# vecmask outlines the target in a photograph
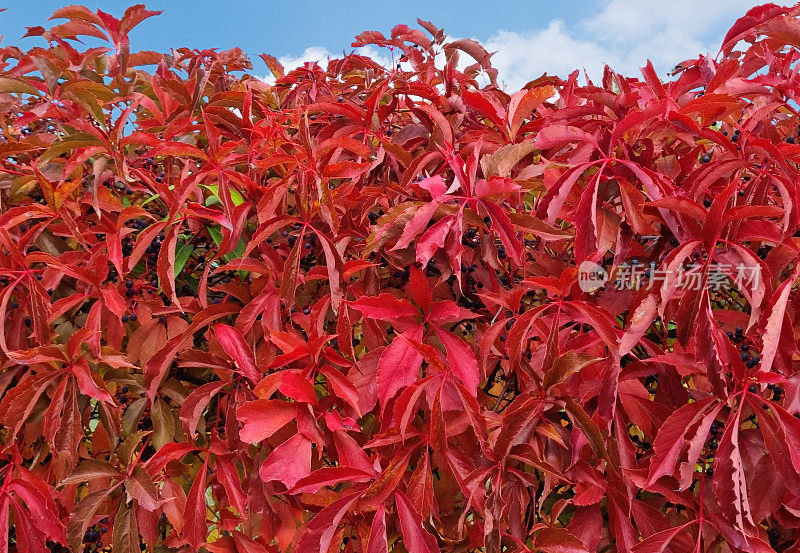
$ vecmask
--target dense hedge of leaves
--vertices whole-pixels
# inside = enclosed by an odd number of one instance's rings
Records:
[[[54,13],[60,24],[29,29],[46,47],[0,49],[0,317],[0,552],[61,550],[162,551],[352,553],[465,551],[626,552],[753,552],[800,551],[800,377],[797,368],[800,172],[799,122],[800,8],[757,6],[732,26],[717,56],[684,61],[663,81],[648,63],[638,80],[606,70],[601,82],[543,77],[510,94],[500,89],[488,52],[471,40],[452,41],[430,23],[361,34],[353,45],[387,47],[396,62],[390,69],[356,54],[289,72],[264,55],[277,80],[271,85],[248,75],[250,63],[240,50],[174,50],[168,54],[132,51],[127,32],[154,13],[135,5],[121,19],[73,5]],[[614,274],[640,266],[640,285],[582,291],[578,267],[589,260]],[[680,270],[693,275],[700,287],[652,277]],[[734,271],[757,268],[760,278],[740,280]],[[107,46],[87,47],[78,37],[104,40]]]

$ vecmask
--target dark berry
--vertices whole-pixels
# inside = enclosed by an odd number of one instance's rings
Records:
[[[700,158],[700,163],[704,163],[702,164],[709,163],[711,160],[711,155],[709,154],[703,154]]]

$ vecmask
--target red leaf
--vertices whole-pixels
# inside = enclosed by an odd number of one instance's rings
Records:
[[[651,486],[661,476],[673,474],[680,454],[686,446],[685,435],[700,419],[713,402],[712,398],[707,398],[683,406],[670,415],[660,428],[653,444],[654,456],[650,463],[650,468],[647,481],[647,487]]]
[[[373,518],[366,553],[388,553],[388,545],[386,525],[386,520],[385,507],[380,505]]]
[[[593,135],[576,127],[564,125],[552,125],[541,130],[536,134],[535,142],[538,148],[543,149],[548,149],[563,146],[572,142],[587,142],[599,149],[597,141]]]
[[[260,380],[262,373],[255,364],[251,348],[249,347],[240,331],[236,328],[225,324],[217,324],[214,328],[214,334],[227,354],[232,358],[241,372],[252,381],[256,382]]]
[[[647,537],[632,549],[632,553],[663,553],[667,548],[672,540],[681,532],[686,528],[685,524],[657,532]]]
[[[277,480],[281,482],[289,489],[293,488],[301,479],[310,475],[311,471],[311,440],[300,434],[296,434],[273,450],[260,467],[259,474],[262,480],[268,482]]]
[[[398,391],[416,381],[424,357],[412,346],[411,341],[421,342],[423,334],[423,326],[419,325],[414,327],[399,335],[392,342],[383,352],[378,365],[377,376],[378,395],[382,405],[386,404]]]
[[[320,511],[309,523],[297,544],[297,553],[328,553],[340,522],[359,498],[359,494],[349,494],[338,499]]]
[[[184,401],[180,409],[180,417],[184,425],[184,431],[189,435],[193,435],[197,428],[199,419],[211,400],[228,382],[223,381],[217,381],[204,384],[191,392]]]
[[[237,409],[236,418],[244,424],[240,431],[240,439],[245,442],[254,444],[265,440],[296,417],[297,413],[297,405],[278,400],[259,399],[244,404]]]
[[[325,467],[315,471],[309,475],[302,478],[297,481],[296,485],[289,490],[290,494],[308,493],[315,493],[321,488],[327,486],[335,486],[342,482],[364,482],[369,480],[372,475],[357,469],[349,467]]]
[[[394,491],[396,508],[400,522],[400,526],[405,546],[409,553],[438,553],[439,549],[435,538],[422,527],[422,520],[419,513],[417,513],[405,495],[398,491]]]
[[[436,335],[446,350],[448,365],[452,374],[455,374],[462,382],[467,390],[472,394],[476,393],[480,378],[477,360],[473,351],[468,344],[449,332],[436,329]]]
[[[151,157],[162,156],[187,157],[192,157],[207,161],[208,159],[207,155],[201,150],[195,146],[180,142],[166,142],[154,148],[147,155]]]
[[[588,553],[588,549],[583,544],[580,540],[565,530],[560,528],[545,528],[536,535],[535,544],[536,548],[539,548],[548,553]]]
[[[387,293],[383,293],[378,296],[371,297],[367,296],[362,297],[348,305],[358,310],[367,317],[374,319],[386,321],[396,321],[414,317],[420,313],[407,300],[399,299],[392,295]]]
[[[766,317],[763,333],[763,343],[760,369],[765,372],[769,372],[771,368],[777,352],[780,340],[784,317],[786,312],[786,308],[794,278],[791,278],[784,281],[778,288],[773,295],[770,302],[771,308]]]
[[[206,492],[207,462],[205,462],[194,479],[186,500],[186,505],[184,513],[184,524],[181,536],[195,551],[205,544],[207,535],[206,514],[207,508],[205,498]]]
[[[510,219],[504,210],[500,208],[497,204],[490,202],[481,202],[488,213],[492,221],[492,229],[497,232],[503,244],[515,263],[522,264],[523,247],[520,241],[517,237],[516,232]]]
[[[157,271],[160,285],[164,291],[174,304],[180,306],[175,285],[175,257],[177,241],[179,229],[179,225],[172,225],[167,232],[164,241],[166,247],[162,247],[158,258]]]
[[[740,448],[739,432],[741,409],[738,409],[733,416],[729,419],[715,455],[715,469],[713,486],[714,494],[722,511],[743,535],[746,535],[745,525],[750,527],[754,524],[751,513],[746,482],[745,469]]]

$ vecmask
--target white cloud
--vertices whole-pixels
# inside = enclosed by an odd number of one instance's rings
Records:
[[[680,62],[707,53],[716,54],[724,34],[735,20],[757,3],[752,0],[607,0],[599,12],[588,14],[571,25],[561,20],[552,20],[545,26],[524,33],[500,30],[482,42],[489,52],[496,52],[492,60],[506,89],[512,92],[545,72],[565,77],[575,69],[585,70],[596,83],[602,75],[604,65],[608,64],[616,71],[629,76],[636,76],[649,58],[661,75]],[[323,61],[336,56],[323,47],[308,47],[300,56],[286,56],[279,59],[288,71],[307,61]],[[372,47],[358,49],[361,54],[368,55],[386,67],[391,67],[392,60],[386,51]]]
[[[673,68],[677,63],[710,52],[715,55],[725,33],[735,20],[756,4],[751,0],[660,0],[612,0],[607,2],[598,14],[588,15],[571,27],[558,20],[553,20],[545,28],[523,33],[499,31],[484,42],[488,50],[497,52],[492,60],[509,90],[514,90],[545,72],[564,77],[575,69],[586,70],[591,78],[596,81],[602,76],[604,65],[608,64],[616,71],[626,75],[638,76],[640,68],[650,59],[661,74]]]
[[[279,58],[279,62],[283,65],[287,72],[299,67],[305,63],[315,61],[320,62],[324,62],[331,58],[335,57],[334,54],[327,50],[326,48],[318,46],[312,46],[305,49],[303,53],[298,56],[284,56]]]
[[[495,52],[492,58],[492,65],[499,70],[499,79],[504,82],[507,90],[517,90],[527,82],[546,73],[565,77],[574,70],[587,70],[593,79],[602,74],[603,63],[607,63],[613,67],[619,67],[621,60],[620,55],[588,38],[582,38],[568,29],[563,21],[553,19],[545,29],[523,33],[500,31],[483,43],[489,52]]]

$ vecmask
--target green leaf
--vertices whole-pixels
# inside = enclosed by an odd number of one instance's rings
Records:
[[[15,78],[2,77],[0,80],[0,93],[21,93],[35,95],[40,95],[40,92],[31,84],[22,80],[14,79]]]
[[[202,185],[200,186],[208,191],[213,195],[206,198],[205,205],[208,206],[222,203],[219,197],[219,187],[216,183],[212,185]],[[237,206],[243,204],[244,199],[239,192],[234,189],[229,187],[232,202]]]
[[[176,277],[180,274],[189,258],[192,254],[194,250],[194,246],[190,244],[182,244],[176,253],[175,260],[175,275]]]
[[[140,204],[142,207],[147,204],[155,200],[160,199],[160,195],[156,193],[152,195],[147,198]]]
[[[222,234],[217,226],[208,226],[207,229],[211,237],[214,241],[217,246],[219,246],[222,240]]]
[[[230,253],[224,256],[224,259],[229,262],[234,259],[242,257],[246,248],[246,243],[244,239],[240,238],[235,249]]]
[[[240,238],[235,249],[231,252],[223,256],[222,257],[224,261],[229,262],[243,256],[247,245],[246,241],[242,238]],[[218,226],[210,226],[206,228],[217,246],[221,244],[223,236]]]

